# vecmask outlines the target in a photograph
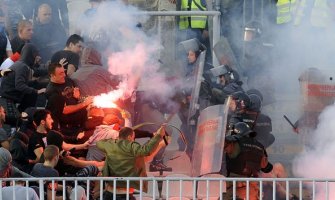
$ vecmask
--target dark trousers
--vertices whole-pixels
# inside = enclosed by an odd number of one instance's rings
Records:
[[[31,107],[35,107],[35,106],[37,99],[38,95],[35,93],[31,93],[33,94],[25,94],[22,99],[18,107],[19,112],[22,112],[26,110],[26,108]]]

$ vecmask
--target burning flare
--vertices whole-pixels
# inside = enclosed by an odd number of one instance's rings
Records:
[[[118,89],[116,90],[111,91],[107,93],[103,93],[98,96],[95,96],[93,100],[93,105],[97,107],[104,108],[115,108],[119,107],[114,103],[120,99],[127,99],[132,93],[133,91],[134,90],[127,87],[127,83],[125,81],[120,83]]]

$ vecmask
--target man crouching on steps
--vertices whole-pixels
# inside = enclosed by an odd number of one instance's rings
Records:
[[[106,153],[106,158],[103,170],[103,176],[108,177],[147,177],[145,166],[145,157],[150,155],[158,150],[159,143],[165,135],[165,124],[163,124],[157,131],[154,135],[146,144],[142,145],[134,141],[135,137],[135,134],[132,128],[126,127],[122,128],[119,132],[119,139],[115,140],[111,139],[97,142],[97,147],[101,150]],[[129,193],[129,199],[135,199],[133,196],[134,189],[140,190],[140,181],[130,181],[130,187],[128,192],[127,190],[126,181],[117,182],[116,187],[116,193],[117,199],[126,199],[126,194]],[[107,182],[104,195],[104,199],[113,199],[113,182]],[[147,183],[145,180],[143,183],[143,191],[147,193]]]

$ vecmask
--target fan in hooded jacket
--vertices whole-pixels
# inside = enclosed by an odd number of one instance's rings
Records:
[[[37,48],[32,44],[28,43],[22,48],[21,55],[20,59],[9,68],[10,71],[3,78],[0,89],[0,95],[4,98],[8,99],[20,104],[18,108],[20,112],[24,111],[27,107],[34,107],[37,99],[37,95],[45,92],[45,88],[43,88],[38,90],[30,86],[31,81],[30,78],[31,77],[34,65],[38,62],[39,58]]]

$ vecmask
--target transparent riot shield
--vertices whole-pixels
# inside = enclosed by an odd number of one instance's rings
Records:
[[[195,38],[194,39],[186,40],[179,43],[177,47],[177,52],[176,52],[178,56],[177,55],[177,59],[180,59],[180,56],[184,57],[185,53],[187,54],[190,50],[196,51],[200,50],[202,51],[206,50],[206,47]]]
[[[184,66],[187,66],[188,62],[188,52],[192,50],[193,51],[200,51],[206,53],[206,47],[195,38],[194,39],[186,40],[181,42],[177,45],[176,52],[176,61],[178,65],[178,67],[182,69],[186,67]],[[200,62],[199,56],[197,60],[197,64],[201,63]]]
[[[228,106],[229,102],[225,104],[212,106],[208,107],[201,111],[199,116],[194,147],[192,159],[192,176],[199,176],[211,173],[215,173],[220,171],[222,163],[225,135],[227,120]]]
[[[195,125],[195,123],[194,119],[197,112],[200,108],[199,103],[199,95],[202,78],[205,60],[206,51],[206,47],[196,39],[191,39],[179,43],[177,49],[177,55],[179,55],[179,63],[181,63],[185,65],[182,66],[186,66],[186,62],[184,63],[182,62],[185,60],[182,58],[187,58],[187,53],[191,50],[196,51],[200,50],[201,52],[197,59],[192,79],[193,83],[192,84],[192,88],[190,104],[188,116],[188,124],[191,125]]]
[[[310,144],[311,134],[313,130],[317,127],[320,113],[329,105],[333,104],[335,99],[335,82],[333,79],[335,76],[335,70],[325,69],[310,68],[301,73],[299,78],[299,82],[301,91],[302,101],[301,114],[297,122],[294,124],[301,136],[303,140],[303,144],[307,145]]]
[[[204,65],[206,50],[200,54],[200,55],[198,59],[198,64],[196,67],[196,71],[195,76],[193,81],[194,85],[193,83],[194,86],[192,90],[191,99],[188,117],[188,123],[189,121],[190,125],[194,125],[194,123],[192,121],[198,110],[201,109],[199,103],[199,96],[202,79]]]
[[[238,62],[235,56],[227,39],[228,38],[222,37],[221,37],[220,41],[217,42],[214,46],[214,52],[219,61],[219,64],[222,65],[227,65],[231,67],[233,69],[237,71],[238,71],[239,75],[243,71]]]

